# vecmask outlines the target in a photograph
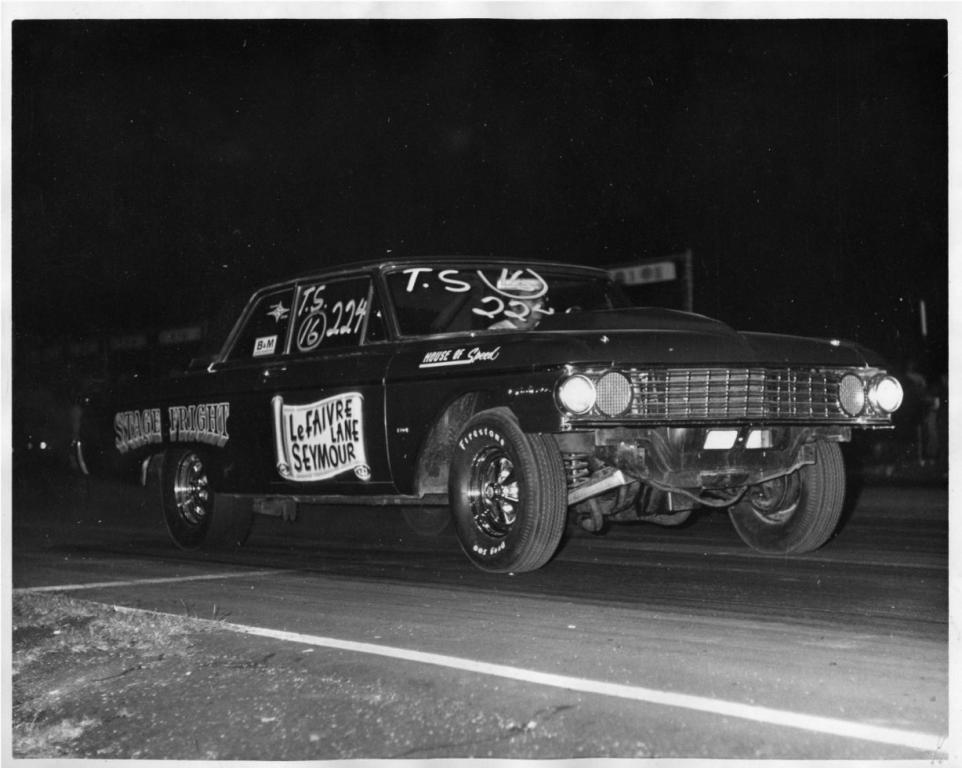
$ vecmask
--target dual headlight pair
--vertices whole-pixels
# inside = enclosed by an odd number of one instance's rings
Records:
[[[623,414],[630,407],[632,396],[632,387],[629,378],[618,371],[609,371],[595,381],[583,374],[570,375],[560,382],[557,389],[557,398],[560,405],[572,415],[583,415],[596,406],[601,413],[611,417]]]
[[[863,414],[868,404],[877,414],[886,415],[892,413],[900,407],[903,399],[903,389],[897,379],[885,374],[880,374],[866,380],[855,374],[847,374],[839,381],[839,405],[846,414],[854,417]]]

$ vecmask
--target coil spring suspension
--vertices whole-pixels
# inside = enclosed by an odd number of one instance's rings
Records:
[[[573,488],[587,481],[590,471],[588,454],[570,453],[563,453],[562,458],[566,475],[568,489]]]

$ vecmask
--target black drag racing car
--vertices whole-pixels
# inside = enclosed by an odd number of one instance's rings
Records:
[[[159,481],[165,520],[174,543],[184,548],[243,543],[255,512],[295,518],[298,502],[397,505],[411,524],[425,532],[453,521],[462,547],[473,563],[490,572],[518,572],[540,568],[554,555],[568,520],[599,533],[611,522],[641,521],[677,525],[698,509],[725,508],[742,540],[758,551],[783,555],[812,551],[827,542],[839,522],[846,487],[840,443],[850,440],[854,428],[887,428],[903,392],[878,357],[855,343],[735,331],[720,322],[691,313],[632,306],[603,270],[550,263],[452,258],[370,264],[332,269],[263,287],[252,296],[213,355],[193,362],[184,374],[113,394],[109,410],[110,452],[144,481]]]

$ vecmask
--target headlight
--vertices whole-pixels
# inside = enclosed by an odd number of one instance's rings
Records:
[[[604,415],[613,417],[621,415],[629,408],[632,398],[631,382],[623,373],[612,371],[603,375],[596,384],[597,407]]]
[[[596,391],[593,382],[584,375],[576,374],[563,380],[558,387],[558,400],[562,407],[573,414],[580,415],[586,413],[594,406],[596,398]]]
[[[900,407],[903,399],[903,389],[898,380],[891,376],[881,375],[874,378],[870,385],[868,393],[869,401],[874,408],[885,413],[892,413]]]
[[[853,374],[847,374],[840,379],[839,386],[839,403],[842,409],[850,416],[858,416],[864,408],[865,402],[865,390],[861,379],[857,376]]]

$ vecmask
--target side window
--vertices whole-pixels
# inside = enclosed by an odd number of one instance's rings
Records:
[[[283,354],[293,305],[292,301],[293,287],[288,287],[264,295],[258,301],[235,342],[228,357],[230,361],[253,359],[269,359]]]
[[[300,284],[294,306],[290,353],[294,355],[312,353],[318,350],[325,350],[359,345],[371,307],[371,280],[367,277],[329,281],[318,281]]]

